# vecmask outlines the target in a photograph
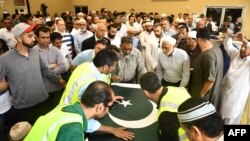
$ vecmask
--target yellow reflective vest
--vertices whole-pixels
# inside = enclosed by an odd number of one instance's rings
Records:
[[[158,114],[158,118],[162,112],[167,111],[177,113],[178,108],[180,105],[182,103],[189,98],[190,98],[190,96],[186,89],[182,87],[170,87],[169,85],[167,94],[165,94],[161,100],[159,109]],[[178,129],[178,133],[180,141],[188,141],[188,139],[185,134],[185,132],[181,127]]]
[[[59,106],[54,109],[50,112],[44,116],[41,116],[36,122],[32,128],[29,133],[24,140],[25,141],[55,141],[57,137],[57,135],[60,129],[64,124],[73,123],[79,123],[83,126],[82,127],[86,129],[86,124],[83,125],[83,117],[80,115],[75,113],[63,112],[62,109],[63,107],[64,109],[65,105],[63,106]],[[84,139],[84,135],[83,133],[83,137]]]
[[[60,101],[59,105],[64,104],[73,104],[77,102],[80,102],[81,97],[83,93],[89,84],[97,80],[100,80],[105,82],[108,83],[110,82],[108,75],[101,74],[98,69],[94,66],[93,62],[87,62],[80,65],[75,69],[67,83],[65,90]]]

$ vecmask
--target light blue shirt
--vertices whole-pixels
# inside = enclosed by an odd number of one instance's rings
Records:
[[[87,39],[93,36],[93,33],[87,30],[85,31],[87,32],[81,32],[83,31],[79,30],[74,34],[73,38],[74,36],[74,44],[77,51],[77,55],[78,54],[81,52],[82,48],[82,42]]]
[[[139,47],[139,39],[136,37],[132,37],[133,47],[134,47],[138,49]]]
[[[101,125],[102,124],[98,121],[94,119],[90,119],[89,121],[88,119],[88,124],[86,132],[89,133],[91,133],[99,129]],[[92,75],[96,77],[96,81],[97,80],[105,81],[103,76],[100,72],[95,66],[92,61],[89,65],[89,69],[92,70]],[[79,95],[79,97],[83,96],[80,94],[83,94],[86,89],[91,82],[90,83],[84,86],[79,89],[78,97]]]
[[[77,66],[85,62],[91,62],[93,59],[95,55],[95,53],[94,49],[89,49],[87,50],[86,50],[80,53],[73,59],[71,63],[73,66]]]

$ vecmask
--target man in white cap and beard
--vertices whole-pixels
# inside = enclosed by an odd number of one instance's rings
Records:
[[[174,47],[176,40],[173,38],[169,36],[163,36],[165,37],[161,38],[161,43],[160,43],[162,50],[159,54],[158,63],[157,62],[156,73],[157,75],[162,82],[163,87],[164,86],[171,86],[182,87],[186,87],[189,81],[190,71],[190,59],[188,55],[184,50],[180,49]]]
[[[241,34],[240,32],[236,34],[236,37],[242,44],[241,48],[239,49],[233,46],[232,40],[233,39],[228,36],[230,38],[226,38],[228,44],[224,46],[227,51],[228,49],[228,53],[230,57],[230,66],[222,82],[221,92],[220,107],[220,111],[222,116],[224,120],[224,124],[240,124],[245,105],[250,94],[250,60],[250,42],[247,41],[242,32]]]
[[[78,20],[78,22],[79,28],[73,36],[74,38],[74,44],[78,55],[81,52],[82,48],[82,42],[87,39],[93,36],[93,33],[91,31],[87,30],[87,24],[85,20],[83,19],[82,19]]]

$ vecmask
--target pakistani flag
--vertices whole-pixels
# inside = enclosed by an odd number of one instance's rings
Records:
[[[113,90],[114,90],[116,95],[119,95],[124,97],[124,101],[123,99],[121,103],[115,105],[113,109],[109,111],[109,112],[105,118],[99,121],[104,125],[107,125],[115,127],[125,127],[130,131],[134,133],[135,137],[132,141],[160,141],[157,122],[157,114],[158,110],[156,108],[156,104],[151,101],[148,100],[143,94],[143,92],[137,84],[114,84],[116,85],[112,85]],[[119,139],[109,134],[100,134],[94,133],[89,137],[89,141],[121,141],[121,139]]]

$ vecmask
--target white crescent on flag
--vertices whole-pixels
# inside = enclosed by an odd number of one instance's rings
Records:
[[[156,122],[158,117],[158,111],[156,107],[156,104],[154,102],[150,101],[149,101],[153,106],[151,113],[146,117],[142,119],[138,120],[130,121],[120,119],[116,117],[109,113],[108,114],[111,119],[114,122],[119,125],[127,128],[144,128]]]

